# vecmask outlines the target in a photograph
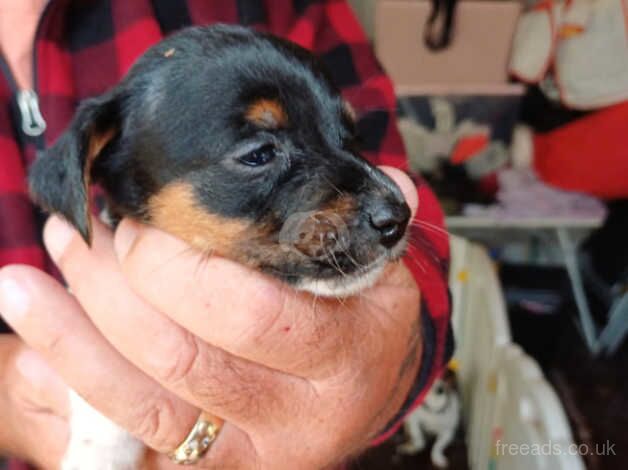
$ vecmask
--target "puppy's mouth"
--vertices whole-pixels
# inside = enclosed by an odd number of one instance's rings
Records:
[[[299,275],[293,277],[291,282],[296,289],[308,291],[316,295],[332,297],[347,297],[371,286],[377,281],[387,264],[398,260],[405,252],[407,244],[405,234],[393,247],[387,248],[366,241],[360,232],[361,228],[354,223],[348,223],[339,215],[327,212],[294,213],[285,223],[279,235],[279,245],[287,256],[295,256],[301,260],[292,265],[295,271],[301,271]]]
[[[350,296],[374,284],[387,263],[402,256],[406,246],[408,210],[396,225],[376,223],[365,209],[346,199],[310,212],[295,212],[282,221],[270,214],[257,221],[210,214],[199,202],[193,186],[186,183],[176,183],[163,190],[150,201],[150,223],[186,241],[201,252],[225,257],[262,271],[292,285],[296,288],[320,295],[334,297]]]
[[[297,289],[307,291],[313,294],[328,297],[346,297],[354,295],[361,291],[374,285],[377,281],[388,263],[397,261],[402,257],[405,252],[406,243],[405,240],[388,253],[383,253],[368,265],[361,267],[350,273],[339,272],[337,276],[327,278],[303,277],[293,286]]]

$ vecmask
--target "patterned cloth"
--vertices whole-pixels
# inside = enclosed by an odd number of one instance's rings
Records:
[[[396,101],[391,83],[377,62],[363,32],[346,2],[342,0],[242,0],[211,2],[204,0],[50,0],[40,21],[35,42],[35,87],[47,128],[43,137],[31,138],[19,131],[19,116],[15,101],[15,86],[6,72],[0,75],[0,266],[12,263],[25,263],[50,271],[55,271],[41,244],[42,215],[29,203],[25,181],[26,169],[35,157],[36,150],[51,144],[65,128],[80,100],[101,93],[119,81],[140,54],[167,34],[185,26],[219,22],[244,24],[289,39],[311,50],[323,60],[343,95],[357,111],[359,132],[363,140],[363,154],[373,162],[407,169],[406,157],[395,123]],[[382,434],[380,440],[387,438],[399,427],[402,416],[417,404],[435,376],[439,374],[451,353],[449,322],[450,304],[447,292],[448,240],[443,231],[443,215],[430,189],[417,177],[420,204],[411,237],[412,245],[406,260],[422,292],[422,323],[424,334],[424,354],[418,381],[403,410]]]

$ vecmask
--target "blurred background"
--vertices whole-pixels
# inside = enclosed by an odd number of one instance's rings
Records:
[[[456,384],[433,393],[449,394],[460,409],[455,414],[451,399],[439,407],[424,405],[389,445],[373,450],[354,465],[354,469],[435,468],[443,465],[431,450],[446,428],[453,429],[451,442],[439,443],[452,469],[628,469],[628,347],[625,340],[628,329],[628,0],[519,1],[515,0],[352,0],[352,5],[393,83],[398,97],[399,127],[413,168],[431,183],[447,215],[446,226],[452,237],[452,261],[450,277],[457,348],[451,368]],[[411,434],[420,428],[424,446]],[[459,419],[443,418],[449,408]]]

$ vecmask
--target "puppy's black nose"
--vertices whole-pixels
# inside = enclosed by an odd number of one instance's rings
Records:
[[[370,225],[380,233],[380,244],[388,248],[392,248],[403,236],[411,214],[409,207],[405,202],[402,203],[383,200],[373,206],[370,216]]]

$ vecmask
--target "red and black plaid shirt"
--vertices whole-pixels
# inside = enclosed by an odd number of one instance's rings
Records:
[[[80,100],[101,93],[119,81],[139,55],[166,35],[185,26],[222,22],[249,25],[293,41],[309,49],[322,58],[345,97],[356,109],[364,155],[376,164],[384,164],[406,169],[406,157],[395,123],[396,100],[391,83],[377,62],[363,32],[346,2],[341,0],[226,0],[218,2],[199,0],[50,0],[38,26],[35,43],[35,88],[47,127],[43,136],[31,139],[19,131],[20,122],[15,101],[15,86],[6,70],[0,76],[0,266],[12,263],[24,263],[48,270],[53,269],[41,244],[41,216],[31,204],[27,195],[25,180],[26,169],[35,156],[36,150],[51,144],[65,128]],[[450,304],[447,291],[448,241],[439,229],[443,227],[443,215],[430,189],[417,178],[420,205],[417,216],[428,230],[413,226],[412,243],[406,262],[422,291],[422,323],[425,343],[421,369],[410,399],[381,438],[385,439],[396,430],[403,414],[421,399],[424,391],[441,369],[451,352],[449,325]]]

